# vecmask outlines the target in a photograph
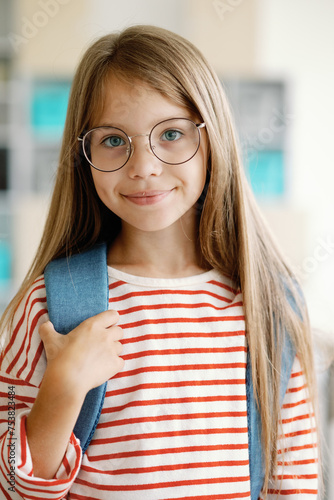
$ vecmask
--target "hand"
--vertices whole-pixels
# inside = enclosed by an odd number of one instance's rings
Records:
[[[39,333],[45,348],[47,360],[47,372],[52,372],[55,379],[60,381],[69,390],[81,391],[85,394],[91,389],[100,385],[123,369],[124,361],[120,356],[123,345],[119,342],[123,337],[122,329],[116,325],[119,319],[117,311],[112,310],[103,312],[84,321],[67,335],[62,335],[56,332],[50,320],[40,326]]]

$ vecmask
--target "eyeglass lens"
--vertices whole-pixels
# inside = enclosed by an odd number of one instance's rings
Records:
[[[149,136],[150,147],[154,155],[163,162],[171,165],[184,163],[191,159],[196,153],[199,147],[200,139],[200,133],[195,123],[188,119],[172,119],[161,122],[154,126]],[[130,157],[133,146],[130,139],[126,133],[120,129],[113,127],[97,127],[86,134],[83,143],[83,147],[85,155],[91,165],[98,170],[107,171],[112,171],[122,168]]]

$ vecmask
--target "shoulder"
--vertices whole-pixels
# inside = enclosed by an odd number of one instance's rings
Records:
[[[47,312],[46,290],[45,287],[44,276],[42,275],[35,280],[27,290],[24,296],[16,310],[13,319],[13,323],[12,334],[17,333],[23,324],[33,326],[36,321],[38,316]]]
[[[4,334],[4,346],[1,367],[1,371],[32,383],[36,377],[36,370],[44,373],[43,345],[38,332],[39,326],[44,322],[48,320],[48,314],[45,289],[44,276],[39,276],[31,285],[27,290],[23,298],[17,307],[12,319],[8,324]]]

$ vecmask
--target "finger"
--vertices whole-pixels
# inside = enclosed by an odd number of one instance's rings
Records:
[[[111,338],[116,341],[124,338],[124,334],[122,328],[118,326],[113,326],[110,331],[111,333]]]
[[[102,312],[93,317],[95,321],[97,321],[98,325],[104,328],[108,328],[116,324],[119,320],[119,313],[115,310],[109,310]]]
[[[115,342],[115,351],[118,356],[120,355],[123,350],[123,345],[119,342]]]

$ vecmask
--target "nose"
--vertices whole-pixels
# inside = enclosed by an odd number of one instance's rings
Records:
[[[153,153],[149,144],[148,134],[139,134],[131,137],[131,151],[131,155],[127,165],[128,175],[132,178],[140,177],[141,178],[146,178],[152,175],[156,176],[160,175],[163,167],[161,162]],[[132,139],[136,138],[135,142],[132,140]]]

